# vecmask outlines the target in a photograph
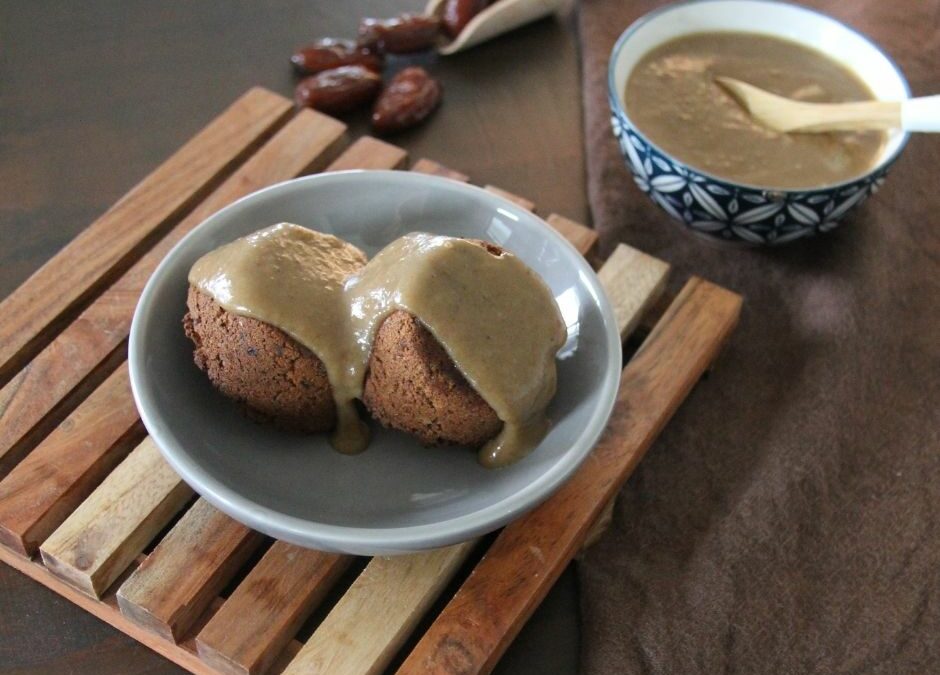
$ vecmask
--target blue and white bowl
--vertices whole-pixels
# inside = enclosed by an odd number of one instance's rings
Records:
[[[870,171],[850,180],[810,190],[775,189],[733,182],[691,167],[650,142],[631,121],[623,101],[624,88],[632,70],[647,52],[663,43],[694,32],[737,31],[764,34],[784,38],[818,50],[850,68],[880,100],[899,100],[911,97],[908,83],[895,63],[868,38],[832,18],[800,6],[768,0],[693,0],[664,7],[637,20],[620,36],[611,53],[608,76],[609,101],[612,113],[611,123],[625,161],[640,189],[672,216],[694,232],[711,239],[754,245],[777,245],[834,229],[847,212],[877,192],[908,139],[908,134],[892,130],[879,158]]]

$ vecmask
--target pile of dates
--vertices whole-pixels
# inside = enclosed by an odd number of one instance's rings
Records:
[[[291,55],[291,62],[298,73],[304,76],[295,87],[295,99],[298,105],[311,107],[329,114],[341,114],[373,103],[371,125],[377,133],[387,135],[418,125],[430,116],[441,102],[442,88],[422,67],[408,67],[400,71],[383,87],[382,73],[387,54],[409,54],[433,48],[443,36],[454,38],[479,11],[492,4],[492,0],[448,0],[445,4],[441,17],[407,14],[388,19],[363,18],[359,24],[358,40],[323,38]]]

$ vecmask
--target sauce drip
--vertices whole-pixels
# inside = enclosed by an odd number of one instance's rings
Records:
[[[495,255],[473,241],[413,232],[391,243],[367,263],[357,250],[334,237],[289,224],[278,224],[208,253],[191,268],[189,283],[213,297],[224,309],[277,326],[316,354],[326,366],[337,408],[338,424],[330,442],[343,453],[363,451],[368,442],[367,429],[359,418],[353,401],[361,397],[374,337],[384,318],[400,309],[418,318],[442,345],[460,372],[503,421],[503,430],[480,450],[479,461],[486,467],[506,466],[522,457],[540,441],[549,427],[544,411],[556,390],[555,354],[563,344],[567,332],[551,293],[540,277],[509,252]]]
[[[715,32],[686,35],[658,46],[642,57],[630,75],[624,93],[625,107],[632,121],[649,140],[679,160],[721,178],[759,187],[786,189],[820,188],[862,175],[874,165],[886,139],[885,132],[780,133],[763,127],[714,81],[717,76],[732,77],[785,97],[811,102],[842,102],[874,99],[872,92],[854,73],[822,53],[790,41],[764,35],[736,32]]]

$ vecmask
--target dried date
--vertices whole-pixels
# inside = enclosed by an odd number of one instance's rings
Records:
[[[324,71],[300,81],[295,90],[295,99],[299,106],[307,106],[331,114],[343,113],[361,106],[375,98],[382,86],[381,76],[368,68],[358,65],[351,65]]]
[[[404,14],[398,17],[387,19],[365,18],[361,20],[359,27],[359,44],[367,48],[394,54],[403,54],[427,50],[434,46],[440,33],[440,20],[435,17],[420,15]]]
[[[442,15],[442,25],[443,29],[451,38],[455,38],[471,20],[476,15],[490,4],[488,0],[447,0]]]
[[[326,38],[316,41],[311,45],[297,50],[291,57],[291,62],[296,70],[302,74],[312,75],[327,70],[350,65],[360,65],[380,73],[385,62],[383,56],[350,40]]]
[[[393,78],[377,100],[373,109],[372,124],[377,133],[390,134],[419,124],[433,112],[440,102],[442,94],[441,86],[421,67],[410,67],[401,71]]]

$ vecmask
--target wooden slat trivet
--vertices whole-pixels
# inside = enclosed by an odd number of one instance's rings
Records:
[[[170,640],[176,641],[182,638],[249,556],[264,541],[262,536],[218,511],[200,498],[131,576],[118,590],[117,597],[122,613],[136,623]]]
[[[20,366],[31,345],[42,339],[53,323],[88,294],[100,287],[114,268],[119,267],[150,234],[198,202],[213,182],[250,153],[259,141],[290,112],[291,106],[284,98],[256,87],[248,92],[192,139],[43,266],[0,304],[0,382]]]
[[[350,563],[350,557],[310,550],[277,540],[257,565],[196,637],[197,650],[204,660],[222,670],[241,672],[262,672],[269,667]],[[257,612],[258,606],[273,607],[268,612]]]
[[[285,672],[294,675],[316,672],[344,675],[382,672],[417,623],[469,553],[476,542],[471,541],[426,552],[392,557],[377,557],[372,560],[291,662]]]
[[[354,558],[308,551],[277,541],[255,563],[250,556],[266,540],[199,500],[189,507],[192,492],[172,473],[142,430],[128,394],[126,366],[120,364],[132,312],[147,277],[173,244],[211,213],[250,191],[306,172],[358,168],[403,168],[408,155],[394,145],[365,136],[336,157],[346,143],[343,124],[307,110],[287,119],[290,103],[273,93],[253,89],[52,261],[58,266],[81,267],[89,243],[108,221],[124,234],[104,244],[103,259],[68,275],[68,293],[20,320],[0,313],[0,375],[10,378],[0,393],[0,558],[177,663],[196,673],[381,672],[397,659],[401,672],[488,672],[586,538],[598,536],[598,522],[634,466],[721,347],[737,319],[739,297],[693,277],[623,370],[617,408],[603,438],[573,479],[543,505],[501,531],[466,578],[456,575],[478,541],[412,555],[372,559],[348,588],[329,593]],[[599,277],[612,302],[622,337],[628,337],[659,296],[668,271],[666,264],[622,244],[600,268]],[[592,253],[598,239],[591,229],[552,213],[547,220],[585,255]],[[166,195],[153,196],[169,167],[199,150],[210,155],[188,174],[168,182]],[[3,303],[12,308],[43,291],[51,273],[44,267]],[[430,160],[419,160],[411,169],[467,182],[465,175]],[[488,189],[532,210],[533,202],[488,185]],[[118,205],[135,203],[135,217],[125,224]],[[158,543],[154,539],[180,511],[183,516]],[[439,598],[448,583],[459,587],[454,598]],[[217,594],[241,578],[227,599]],[[332,609],[318,606],[340,592]],[[413,635],[418,624],[429,626],[422,635]],[[417,645],[406,654],[400,653],[407,642]],[[215,139],[211,153],[205,148],[206,138]]]
[[[405,166],[407,159],[407,153],[402,149],[377,139],[369,137],[361,137],[348,150],[327,167],[326,171],[337,171],[355,169],[399,169]]]
[[[306,109],[295,117],[225,182],[200,204],[108,289],[93,302],[40,353],[0,391],[0,476],[30,447],[31,434],[53,410],[59,409],[66,396],[86,378],[94,377],[110,354],[124,343],[128,334],[133,310],[148,278],[162,259],[180,239],[211,214],[241,197],[266,186],[304,173],[322,170],[346,144],[345,124]],[[76,265],[80,263],[70,254],[63,264]],[[59,256],[67,257],[67,248]]]
[[[411,170],[419,173],[423,173],[431,175],[436,175],[452,179],[461,182],[469,182],[469,176],[448,168],[434,161],[427,159],[419,159],[411,168]]]
[[[32,555],[40,543],[80,504],[132,447],[134,441],[139,439],[143,431],[131,394],[127,363],[124,363],[0,483],[0,543],[23,555]]]
[[[551,214],[547,217],[546,221],[574,245],[577,250],[584,256],[589,259],[592,257],[598,241],[598,236],[596,231],[557,214]]]
[[[149,542],[190,499],[192,491],[165,462],[149,436],[103,482],[42,545],[40,550],[44,564],[54,573],[90,595],[100,596],[130,565]]]

